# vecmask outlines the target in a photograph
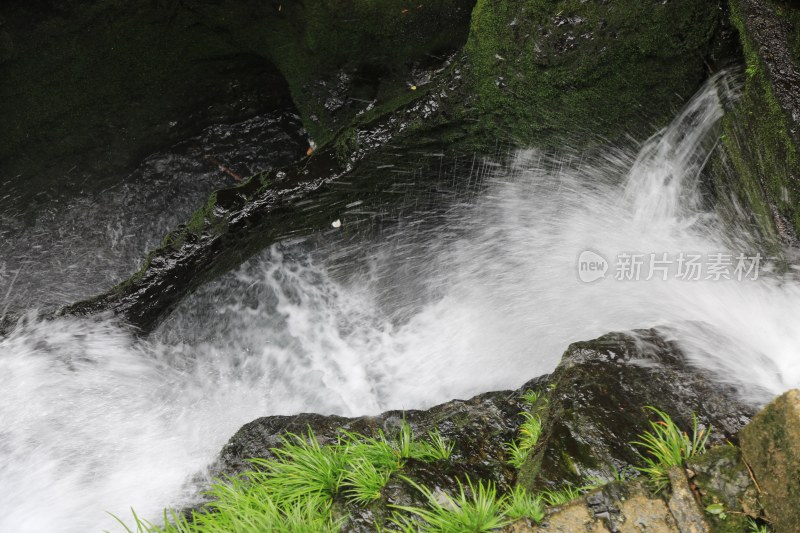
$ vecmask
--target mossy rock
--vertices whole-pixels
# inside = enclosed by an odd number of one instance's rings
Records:
[[[725,201],[732,195],[735,203],[743,204],[754,226],[777,252],[778,245],[797,245],[800,232],[800,105],[800,95],[797,91],[800,81],[798,35],[800,31],[800,9],[783,3],[775,3],[764,0],[731,0],[731,22],[738,31],[745,59],[744,88],[739,102],[725,118],[722,138],[724,150],[715,163],[714,176],[719,195]]]
[[[295,103],[312,138],[320,146],[330,142],[339,130],[370,121],[416,99],[431,81],[431,72],[439,68],[451,55],[462,47],[467,37],[471,11],[475,0],[438,0],[430,2],[410,2],[406,0],[331,0],[297,1],[270,0],[242,8],[241,3],[232,1],[216,3],[194,2],[207,20],[228,32],[233,27],[239,28],[233,39],[242,47],[269,58],[278,66],[288,83]]]
[[[751,468],[760,489],[760,500],[769,519],[777,531],[800,531],[800,447],[800,390],[795,389],[784,394],[776,399],[755,416],[752,421],[741,431],[741,444],[744,457]]]
[[[711,442],[734,440],[739,430],[754,413],[754,409],[740,401],[734,388],[719,383],[709,374],[691,366],[679,347],[666,339],[656,330],[641,330],[630,333],[612,333],[595,340],[571,344],[550,379],[552,389],[544,418],[544,433],[539,445],[520,471],[520,483],[532,491],[554,487],[567,482],[579,487],[594,479],[612,479],[619,473],[630,473],[643,462],[633,441],[649,428],[649,418],[644,406],[653,406],[669,414],[680,428],[691,432],[694,413],[704,428],[712,427]]]
[[[720,2],[712,0],[682,0],[663,2],[635,0],[601,1],[572,0],[511,2],[504,0],[479,0],[473,12],[470,35],[466,48],[472,68],[470,73],[481,127],[491,133],[523,143],[554,143],[580,135],[598,138],[618,138],[625,133],[649,135],[654,125],[664,124],[679,106],[692,95],[705,76],[704,61],[718,25]]]
[[[724,511],[716,514],[708,514],[707,517],[714,531],[720,533],[738,533],[748,530],[749,518],[758,518],[761,514],[756,488],[750,476],[739,448],[731,444],[725,444],[712,448],[702,455],[688,462],[687,469],[692,474],[691,481],[696,492],[700,497],[704,508],[721,505]]]
[[[281,437],[288,433],[301,434],[312,430],[322,444],[333,443],[342,430],[376,437],[381,430],[390,440],[396,436],[404,419],[410,425],[417,440],[426,440],[428,432],[437,431],[455,446],[449,460],[426,461],[406,460],[400,470],[394,474],[382,490],[380,499],[365,507],[353,505],[341,498],[335,499],[334,508],[338,517],[347,517],[342,531],[371,532],[393,514],[392,505],[425,506],[425,497],[403,477],[431,489],[457,494],[460,482],[466,484],[466,480],[492,482],[501,494],[511,489],[516,472],[506,463],[504,443],[511,440],[520,421],[518,413],[526,407],[518,392],[505,391],[482,394],[466,401],[456,400],[426,410],[390,411],[374,417],[349,418],[308,414],[289,416],[271,416],[258,419],[242,427],[222,449],[215,471],[222,474],[234,474],[250,468],[245,460],[252,457],[273,458],[272,448],[281,447]]]

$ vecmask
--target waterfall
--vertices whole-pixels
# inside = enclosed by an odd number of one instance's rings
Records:
[[[635,150],[614,147],[588,156],[522,150],[507,162],[491,163],[475,195],[446,206],[425,224],[409,216],[377,238],[343,239],[348,223],[301,242],[280,243],[193,294],[150,336],[139,339],[111,321],[71,318],[43,321],[30,314],[0,344],[0,475],[0,531],[96,531],[118,527],[107,512],[128,518],[131,505],[142,516],[157,520],[164,506],[180,506],[194,501],[203,472],[224,443],[243,424],[260,416],[304,412],[349,415],[373,414],[388,409],[422,408],[485,391],[517,387],[530,378],[552,371],[569,342],[590,339],[610,331],[659,326],[684,347],[694,363],[737,385],[746,399],[758,404],[800,383],[800,284],[794,271],[778,271],[745,226],[727,225],[710,209],[702,190],[702,169],[715,148],[723,100],[734,97],[728,78],[721,75],[709,81],[671,124]],[[692,256],[700,279],[684,275]]]

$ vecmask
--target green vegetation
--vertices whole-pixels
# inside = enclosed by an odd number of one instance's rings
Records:
[[[500,138],[522,143],[557,144],[561,137],[571,137],[589,132],[597,136],[618,137],[627,132],[651,131],[652,125],[669,119],[675,105],[693,93],[705,75],[703,59],[717,25],[718,9],[713,3],[681,0],[655,4],[632,0],[611,3],[571,0],[512,2],[478,0],[473,11],[469,37],[465,48],[471,64],[469,75],[480,128]]]
[[[526,491],[521,485],[516,485],[512,491],[507,496],[505,503],[505,514],[511,519],[516,520],[524,518],[528,518],[534,522],[540,522],[544,517],[544,507],[543,498],[539,495],[533,496]]]
[[[520,519],[527,518],[534,522],[540,522],[544,516],[544,505],[542,496],[532,496],[519,485],[506,495],[498,496],[496,486],[491,482],[475,484],[467,478],[468,491],[459,481],[459,493],[454,497],[436,494],[427,488],[407,479],[407,481],[424,495],[427,501],[427,508],[404,506],[395,507],[419,518],[423,523],[423,530],[432,533],[476,533],[494,530]],[[393,523],[404,531],[417,531],[411,520],[403,516],[395,516]]]
[[[747,533],[770,533],[770,529],[766,525],[760,524],[751,518],[748,518],[748,529]]]
[[[556,490],[546,490],[542,491],[542,500],[549,506],[560,506],[570,502],[580,497],[588,488],[582,487],[575,487],[571,485],[566,485]]]
[[[345,493],[350,501],[357,505],[364,506],[380,498],[382,489],[390,479],[391,472],[380,468],[368,460],[363,458],[359,458],[350,465],[348,471],[344,476],[342,483]]]
[[[505,444],[504,445],[506,452],[509,457],[507,461],[513,467],[518,470],[522,467],[526,460],[531,447],[526,447],[519,441],[513,441]]]
[[[536,390],[528,389],[521,395],[521,399],[530,406],[534,406],[540,402],[540,401],[547,402],[547,398],[546,398],[541,390]]]
[[[716,503],[705,506],[705,510],[707,513],[720,518],[721,520],[725,520],[728,516],[725,510],[724,504],[720,503]]]
[[[437,496],[430,489],[407,480],[425,496],[428,504],[428,508],[422,508],[406,506],[396,506],[397,509],[413,514],[422,519],[426,531],[440,533],[486,532],[505,526],[509,521],[503,514],[503,506],[506,498],[498,498],[496,488],[491,482],[484,484],[479,481],[476,486],[468,480],[468,484],[470,496],[466,496],[463,484],[459,482],[459,493],[454,499],[448,495]],[[402,527],[406,526],[408,522],[400,519],[397,524]]]
[[[519,436],[517,440],[504,444],[508,457],[508,463],[516,469],[519,470],[527,459],[530,450],[534,448],[539,441],[543,429],[541,417],[538,413],[533,413],[524,411],[519,414],[523,417],[523,421],[520,425],[518,431]],[[533,407],[537,405],[541,402],[546,404],[547,400],[541,391],[527,390],[522,396],[523,401]]]
[[[671,468],[677,466],[684,466],[686,461],[704,452],[710,431],[699,429],[697,417],[693,414],[693,429],[691,437],[681,431],[668,414],[654,407],[645,407],[658,416],[659,420],[650,422],[651,430],[643,433],[633,444],[641,446],[645,450],[645,454],[639,453],[645,465],[638,469],[650,477],[656,492],[663,490],[669,483],[668,473]]]
[[[733,194],[738,202],[745,204],[762,236],[771,246],[770,252],[779,253],[776,229],[788,229],[800,235],[800,188],[795,177],[800,175],[800,156],[796,140],[792,134],[791,120],[778,102],[770,77],[759,55],[758,46],[748,35],[744,16],[736,2],[731,2],[731,22],[739,33],[746,65],[745,85],[741,97],[734,109],[724,117],[722,141],[730,168],[726,168],[721,162],[715,162],[713,175],[717,189],[724,192],[722,200],[727,201],[726,195]],[[737,207],[729,205],[728,210],[735,213]],[[788,11],[796,16],[797,11],[792,9]],[[787,228],[778,228],[783,223]]]
[[[394,436],[390,439],[380,429],[373,437],[342,430],[334,442],[323,445],[310,429],[305,435],[287,434],[280,447],[273,449],[273,459],[251,459],[254,470],[215,482],[207,493],[211,501],[187,515],[165,510],[163,527],[143,520],[133,513],[133,530],[118,519],[129,533],[185,533],[243,531],[336,532],[348,521],[347,508],[339,504],[373,509],[376,528],[380,531],[386,526],[409,533],[417,531],[451,533],[493,531],[523,518],[537,523],[544,519],[546,507],[563,506],[605,483],[601,480],[582,486],[568,484],[536,493],[529,492],[519,483],[503,495],[492,480],[457,479],[455,495],[430,488],[403,475],[396,476],[423,495],[424,505],[390,505],[378,513],[373,505],[381,499],[383,487],[402,470],[407,459],[429,462],[449,460],[454,444],[446,440],[438,430],[428,432],[426,440],[417,439],[409,423],[403,420]],[[705,451],[710,431],[700,428],[695,415],[691,435],[681,430],[668,414],[654,407],[645,407],[657,417],[633,444],[644,448],[640,455],[645,465],[637,469],[650,477],[657,493],[669,484],[668,473],[671,467],[682,466]],[[543,433],[539,414],[524,412],[518,440],[505,447],[522,462]],[[727,513],[723,503],[711,502],[704,509],[716,519],[725,520]],[[523,396],[527,404],[536,405],[545,399],[542,395],[529,391]],[[749,532],[766,533],[767,529],[751,521]],[[615,478],[624,479],[618,472]]]
[[[389,440],[380,430],[376,438],[343,431],[334,444],[322,445],[310,429],[306,435],[289,434],[283,438],[282,447],[273,449],[274,459],[251,459],[254,470],[215,482],[206,494],[213,500],[188,516],[165,511],[163,527],[141,519],[133,512],[134,530],[118,519],[127,531],[139,533],[175,533],[255,531],[320,532],[338,530],[343,518],[335,519],[332,511],[334,498],[341,496],[354,505],[365,506],[376,500],[393,473],[402,468],[406,458],[430,462],[449,459],[453,444],[446,441],[437,430],[429,433],[430,442],[417,440],[407,422],[403,420],[396,440]]]

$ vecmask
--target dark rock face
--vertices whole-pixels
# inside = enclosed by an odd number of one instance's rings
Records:
[[[593,476],[611,480],[616,472],[625,471],[642,462],[632,442],[648,427],[648,414],[642,407],[653,406],[669,414],[684,431],[692,431],[692,414],[696,413],[702,426],[713,428],[711,442],[735,441],[735,435],[754,413],[754,409],[740,402],[732,388],[716,384],[712,377],[688,365],[678,347],[662,338],[656,330],[642,330],[630,334],[612,333],[591,341],[572,344],[549,379],[551,389],[546,417],[543,442],[520,472],[522,484],[531,489],[552,487],[566,481],[580,485]]]
[[[141,270],[105,294],[64,308],[59,313],[81,315],[110,312],[142,332],[147,332],[187,294],[205,282],[237,266],[268,245],[287,237],[304,235],[330,227],[331,222],[340,217],[344,206],[352,200],[355,190],[365,211],[387,212],[398,195],[393,191],[394,175],[380,170],[387,158],[396,160],[398,153],[395,142],[407,150],[423,147],[444,152],[451,148],[422,133],[429,124],[446,122],[445,102],[461,88],[461,80],[457,79],[398,111],[364,126],[343,132],[331,144],[294,164],[257,175],[241,185],[213,193],[206,204],[196,211],[189,221],[164,237],[162,246],[149,253]],[[346,175],[347,186],[338,189],[337,180]]]
[[[466,477],[493,481],[501,491],[509,490],[514,479],[514,470],[505,463],[504,443],[511,440],[521,419],[518,414],[526,407],[517,393],[510,391],[483,394],[466,401],[457,400],[423,411],[390,411],[375,417],[348,418],[310,414],[261,418],[246,425],[237,432],[221,452],[217,468],[223,474],[237,473],[247,468],[244,459],[252,457],[272,458],[271,448],[281,446],[280,437],[287,433],[302,434],[311,429],[323,444],[333,442],[341,429],[366,435],[376,435],[379,429],[391,438],[396,435],[404,418],[419,439],[425,439],[426,433],[437,428],[444,437],[455,444],[451,458],[447,461],[427,462],[408,460],[399,473],[430,488],[451,491],[457,488],[457,480],[464,482]],[[381,521],[392,513],[388,505],[423,505],[424,499],[417,490],[397,476],[393,476],[389,483],[383,490],[381,500],[367,508],[356,508],[342,501],[336,503],[340,510],[352,514],[342,531],[374,531],[374,520]]]
[[[3,27],[5,20],[0,16],[0,64],[10,60],[13,55],[14,45],[12,38]]]
[[[466,50],[470,58],[480,125],[496,135],[510,135],[524,143],[550,143],[584,134],[614,139],[626,133],[646,136],[653,124],[664,123],[683,101],[692,95],[706,75],[704,60],[708,55],[722,13],[721,2],[714,0],[645,1],[639,0],[589,1],[583,0],[562,0],[546,2],[509,2],[501,0],[479,0],[473,12],[470,35]]]
[[[17,186],[21,204],[56,180],[63,189],[93,187],[102,190],[105,183],[151,152],[200,132],[205,126],[222,121],[237,122],[263,111],[292,106],[288,88],[275,66],[265,57],[232,44],[230,36],[214,30],[184,2],[125,2],[117,0],[93,0],[88,2],[8,0],[0,8],[4,22],[0,27],[0,116],[4,116],[0,136],[0,177]]]
[[[108,293],[69,308],[67,312],[112,311],[145,332],[186,293],[282,237],[321,229],[336,207],[322,202],[315,216],[290,208],[298,196],[324,197],[326,185],[353,170],[357,163],[391,140],[405,147],[430,144],[481,152],[494,149],[497,142],[553,144],[564,136],[606,138],[636,131],[645,136],[651,134],[651,124],[664,122],[677,102],[674,95],[689,97],[705,74],[703,59],[710,49],[720,14],[717,0],[640,3],[641,1],[521,3],[491,0],[453,0],[407,7],[404,1],[260,2],[211,3],[195,0],[155,8],[125,5],[116,0],[100,0],[84,5],[47,5],[53,19],[16,47],[19,59],[0,66],[20,83],[4,83],[0,89],[1,102],[18,102],[27,79],[74,77],[81,82],[59,84],[71,91],[38,107],[17,106],[8,136],[15,157],[0,155],[0,165],[24,165],[61,157],[25,157],[38,144],[53,144],[54,137],[31,138],[27,130],[60,136],[59,151],[86,153],[86,129],[116,145],[116,149],[90,142],[92,149],[104,152],[98,164],[123,161],[173,128],[159,129],[174,113],[191,116],[195,105],[230,101],[225,91],[234,86],[266,88],[269,98],[286,98],[288,90],[303,116],[305,126],[321,147],[315,156],[234,190],[218,191],[184,226],[167,236],[162,247],[150,254],[142,270]],[[24,61],[26,51],[45,38],[71,42],[38,60],[35,68],[55,70],[46,76]],[[38,15],[28,4],[14,2],[14,28]],[[87,65],[69,63],[62,56],[68,52],[87,59]],[[110,84],[80,70],[94,66]],[[84,32],[75,28],[102,26],[102,32]],[[59,117],[81,115],[80,125]],[[106,28],[111,17],[119,20],[113,31]],[[286,81],[274,81],[277,69]]]
[[[273,0],[265,2],[248,2],[245,8],[240,1],[214,2],[192,2],[205,18],[227,29],[238,28],[235,39],[249,49],[262,51],[281,71],[288,83],[295,103],[311,136],[321,145],[331,140],[339,130],[368,122],[416,99],[431,81],[430,73],[464,45],[468,34],[470,17],[475,0],[443,0],[413,3],[402,0],[371,0],[287,1]]]
[[[738,31],[746,62],[745,83],[740,101],[724,121],[723,150],[714,166],[715,182],[722,198],[732,194],[737,202],[747,207],[745,215],[752,220],[764,236],[785,246],[797,246],[800,233],[800,141],[800,43],[800,9],[795,5],[759,0],[730,0],[731,20]]]
[[[533,491],[569,483],[582,487],[594,476],[609,480],[614,478],[613,469],[629,473],[642,462],[631,442],[649,427],[645,405],[656,406],[669,413],[681,428],[691,432],[692,414],[696,413],[704,427],[713,426],[712,443],[732,440],[754,411],[738,401],[733,390],[715,383],[710,377],[688,366],[677,347],[663,339],[655,330],[626,333],[613,333],[592,341],[571,344],[555,373],[535,379],[518,390],[483,394],[467,401],[456,400],[424,411],[391,411],[376,417],[347,418],[309,414],[260,418],[242,427],[223,449],[215,470],[226,475],[246,470],[248,457],[272,457],[271,449],[281,445],[280,435],[305,433],[310,427],[323,443],[334,440],[340,428],[372,436],[380,429],[388,435],[395,435],[404,416],[419,437],[436,428],[456,446],[450,460],[425,463],[409,461],[400,473],[431,488],[451,493],[457,490],[457,480],[492,480],[503,493],[516,482]],[[424,503],[417,491],[397,476],[393,476],[380,501],[366,509],[355,508],[339,501],[339,513],[352,515],[346,531],[372,531],[374,521],[388,516],[390,504],[403,505]],[[546,429],[519,473],[510,466],[504,444],[516,439],[516,430],[524,418],[519,414],[532,408],[520,396],[527,390],[541,390],[548,399],[535,404]],[[718,473],[720,460],[697,467],[705,490],[715,498],[735,498],[748,488],[746,481]],[[587,517],[616,524],[627,488],[612,484],[602,491],[589,496]],[[662,499],[658,512],[670,513]],[[640,487],[644,504],[651,502]]]

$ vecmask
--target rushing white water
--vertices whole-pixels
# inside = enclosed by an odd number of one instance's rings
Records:
[[[647,279],[646,264],[640,280],[615,280],[618,254],[705,254],[755,254],[754,239],[742,228],[727,228],[704,207],[698,176],[714,145],[724,80],[716,79],[703,89],[669,128],[646,143],[637,156],[620,150],[586,161],[525,151],[490,177],[477,201],[450,207],[442,224],[405,222],[393,233],[349,251],[334,229],[314,239],[328,244],[280,244],[193,295],[148,339],[135,339],[110,323],[72,319],[43,322],[31,318],[0,342],[0,531],[88,531],[115,528],[105,510],[127,518],[130,505],[143,516],[157,517],[162,507],[192,501],[192,476],[202,471],[237,428],[258,416],[312,411],[350,415],[374,413],[391,408],[417,408],[487,390],[514,387],[554,368],[567,344],[615,330],[660,326],[684,345],[697,364],[740,386],[744,396],[757,403],[800,383],[800,284],[792,271],[778,276],[762,264],[758,279],[683,281],[672,264],[667,280]],[[605,278],[587,284],[579,279],[578,256],[587,249],[610,262]]]

